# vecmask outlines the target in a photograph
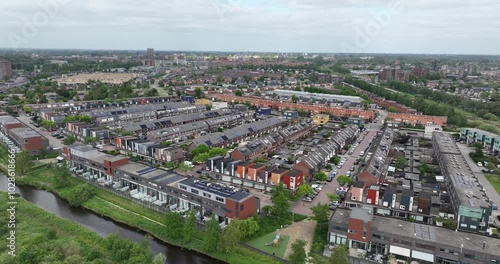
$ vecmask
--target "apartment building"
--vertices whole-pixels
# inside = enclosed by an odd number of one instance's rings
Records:
[[[413,261],[423,264],[437,263],[446,264],[455,264],[464,263],[475,264],[500,263],[500,257],[498,251],[500,244],[500,240],[493,238],[471,233],[464,233],[439,227],[382,216],[374,216],[371,210],[358,208],[351,210],[338,207],[330,219],[328,240],[330,244],[346,244],[357,252],[357,256],[350,255],[354,258],[363,258],[376,262],[389,263],[389,258],[393,257],[392,261],[402,261],[406,263]]]
[[[471,232],[486,232],[489,226],[489,219],[491,215],[492,206],[485,196],[484,191],[477,182],[475,175],[462,155],[454,139],[448,134],[441,132],[433,133],[432,144],[433,142],[434,157],[439,163],[440,168],[445,180],[446,186],[450,194],[450,200],[457,216],[458,229]]]
[[[329,122],[329,120],[330,116],[326,114],[317,114],[312,116],[313,123],[316,125],[324,125]]]
[[[403,124],[420,125],[432,125],[447,126],[447,116],[430,116],[418,114],[404,113],[388,113],[388,114],[387,118],[390,120],[403,123]]]
[[[32,129],[28,127],[21,127],[17,128],[13,128],[9,130],[8,134],[10,137],[19,148],[23,150],[27,150],[33,154],[40,154],[42,151],[51,149],[50,147],[48,139]]]

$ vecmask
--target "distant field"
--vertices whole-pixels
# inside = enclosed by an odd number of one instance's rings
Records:
[[[271,233],[266,235],[265,235],[250,241],[246,243],[251,246],[266,252],[270,254],[274,254],[279,257],[283,257],[289,241],[290,236],[282,236],[284,240],[281,240],[280,245],[279,247],[274,247],[273,245],[267,246],[265,246],[265,244],[273,241],[276,235],[276,233]]]
[[[498,194],[500,194],[500,176],[492,175],[486,175],[486,177]]]
[[[58,80],[58,83],[71,84],[84,84],[91,80],[99,81],[103,83],[120,84],[128,81],[136,77],[136,74],[126,73],[94,73],[90,74],[81,74],[72,76],[64,77]]]

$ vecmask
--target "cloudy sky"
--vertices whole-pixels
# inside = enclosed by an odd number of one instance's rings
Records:
[[[11,1],[3,0],[0,9],[0,47],[13,48],[143,49],[150,47],[160,50],[244,51],[301,52],[430,53],[463,54],[500,54],[500,1],[496,0],[19,0]]]

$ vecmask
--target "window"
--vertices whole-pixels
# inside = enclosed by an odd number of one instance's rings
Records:
[[[191,189],[191,192],[195,194],[199,194],[199,191],[194,189]]]
[[[468,227],[467,224],[463,223],[459,225],[462,227],[467,228]]]
[[[366,231],[363,231],[363,236],[362,234],[363,239],[366,239]]]
[[[216,200],[220,202],[224,202],[224,199],[220,197],[216,197]]]
[[[400,205],[400,209],[403,210],[405,210],[405,205]]]
[[[211,195],[207,193],[204,192],[203,195],[205,197],[211,198]]]
[[[187,187],[182,185],[180,185],[180,189],[185,190],[187,190]]]
[[[240,211],[243,211],[244,209],[244,204],[241,204],[240,207]]]
[[[477,229],[477,226],[475,225],[470,225],[470,228],[473,229]]]
[[[348,229],[348,233],[352,234],[356,234],[356,232],[357,231],[353,230]]]
[[[465,258],[473,259],[476,257],[474,255],[468,254],[466,253],[464,254]]]

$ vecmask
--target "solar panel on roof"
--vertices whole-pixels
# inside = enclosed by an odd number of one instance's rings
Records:
[[[251,132],[254,132],[254,129],[250,127],[250,128],[247,129]]]
[[[222,138],[222,139],[226,141],[228,140],[228,137],[224,135],[220,137]]]
[[[146,125],[142,124],[139,126],[144,129],[148,128],[147,127]]]
[[[154,125],[157,126],[161,126],[161,123],[159,122],[155,122]]]
[[[213,145],[212,144],[212,142],[210,141],[205,141],[205,143],[209,146]]]
[[[139,175],[145,174],[156,170],[157,169],[152,167],[149,167],[136,171]]]

